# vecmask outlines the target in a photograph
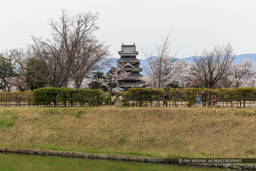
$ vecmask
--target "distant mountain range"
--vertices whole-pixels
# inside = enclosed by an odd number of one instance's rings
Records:
[[[244,60],[249,59],[247,60],[252,60],[253,64],[254,63],[256,62],[256,54],[239,54],[241,55],[237,55],[234,60],[235,65],[236,64],[239,64],[243,62]],[[147,59],[139,59],[141,64],[140,65],[141,68],[143,68],[143,70],[141,74],[144,75],[146,75],[146,73],[144,69],[145,66],[147,66]],[[182,58],[182,59],[187,61],[189,62],[193,62],[193,55],[192,57]],[[116,67],[116,60],[120,59],[118,58],[114,58],[116,57],[112,58],[114,62],[113,65],[114,66]],[[103,71],[106,72],[108,71]],[[179,59],[178,57],[177,59]]]
[[[240,64],[241,63],[245,60],[248,59],[248,60],[252,60],[253,64],[254,63],[256,62],[256,54],[243,54],[235,56],[235,58],[233,62],[236,64]],[[182,58],[185,60],[189,62],[193,62],[193,57],[189,57],[185,58]]]

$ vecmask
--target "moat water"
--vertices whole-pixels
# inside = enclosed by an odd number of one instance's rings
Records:
[[[224,169],[204,168],[195,167],[175,166],[171,165],[151,164],[128,162],[111,161],[101,160],[79,159],[67,158],[51,157],[37,156],[29,155],[7,154],[0,154],[0,171],[220,171]]]

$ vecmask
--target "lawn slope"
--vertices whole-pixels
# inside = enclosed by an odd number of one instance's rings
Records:
[[[252,109],[246,109],[182,108],[117,108],[113,107],[77,108],[51,108],[23,107],[21,108],[0,108],[0,147],[15,148],[59,150],[98,153],[143,156],[162,157],[244,157],[256,158],[256,110]]]

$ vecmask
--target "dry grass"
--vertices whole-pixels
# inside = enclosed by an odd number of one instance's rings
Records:
[[[87,108],[45,108],[28,107],[24,108],[0,108],[0,119],[3,113],[8,113],[16,116],[13,127],[0,127],[0,146],[14,148],[30,148],[58,150],[68,150],[90,152],[131,155],[145,155],[159,157],[178,157],[182,156],[189,157],[256,157],[256,110],[252,109],[246,109],[182,108],[113,108],[109,107]]]

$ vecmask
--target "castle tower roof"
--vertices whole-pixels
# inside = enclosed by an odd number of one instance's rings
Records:
[[[119,80],[119,86],[124,89],[127,90],[128,88],[132,88],[141,87],[144,82],[142,81],[141,77],[143,77],[140,73],[142,70],[143,69],[139,67],[140,63],[140,59],[139,61],[136,57],[138,55],[138,51],[136,51],[136,47],[135,44],[131,45],[126,45],[122,44],[121,49],[122,50],[118,52],[121,57],[118,61],[117,59],[118,66],[120,66],[120,71],[125,71],[130,73],[127,77],[122,80]]]
[[[138,55],[138,51],[136,51],[136,47],[135,44],[131,45],[126,45],[122,44],[121,49],[121,51],[117,52],[120,54],[118,55],[132,54]]]

